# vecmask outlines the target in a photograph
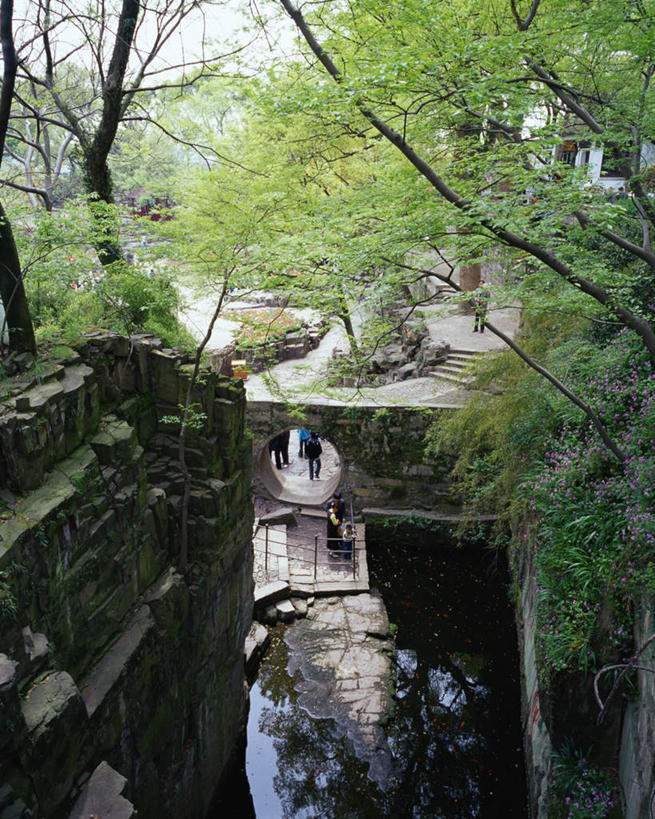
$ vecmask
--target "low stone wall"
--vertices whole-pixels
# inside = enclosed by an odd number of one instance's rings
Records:
[[[249,402],[247,408],[247,424],[253,434],[255,464],[262,456],[262,451],[273,436],[287,429],[297,428],[301,423],[307,428],[315,430],[338,449],[342,471],[342,487],[352,499],[354,509],[359,512],[364,507],[381,507],[437,509],[445,513],[458,513],[458,501],[452,497],[449,480],[451,461],[446,455],[434,460],[426,458],[424,436],[430,424],[450,409],[431,409],[366,406],[349,407],[308,405],[295,408],[302,413],[302,422],[290,414],[288,405],[271,402]],[[256,490],[266,493],[266,486],[258,481],[255,474]]]
[[[256,347],[235,348],[233,357],[238,360],[246,360],[249,372],[258,373],[273,365],[287,360],[303,358],[312,350],[316,348],[330,327],[326,322],[319,326],[287,333],[284,337]]]
[[[206,371],[193,397],[206,417],[201,429],[188,430],[187,461],[192,476],[189,525],[189,569],[185,577],[177,572],[183,479],[178,458],[176,413],[186,394],[191,369],[179,352],[164,350],[155,339],[97,335],[50,366],[45,382],[9,381],[15,395],[0,407],[0,641],[0,704],[10,717],[0,728],[0,777],[17,806],[21,800],[39,816],[48,817],[67,811],[80,786],[103,760],[128,781],[124,793],[143,817],[203,816],[244,726],[247,707],[243,653],[253,607],[252,566],[251,442],[244,430],[245,396],[242,384]]]

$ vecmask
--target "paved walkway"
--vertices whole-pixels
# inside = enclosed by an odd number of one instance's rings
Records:
[[[354,404],[369,406],[463,406],[467,397],[466,391],[450,382],[432,377],[413,378],[378,387],[346,388],[332,388],[325,385],[328,363],[335,348],[348,349],[348,340],[342,326],[334,325],[326,335],[317,349],[310,352],[304,359],[281,362],[273,367],[265,374],[250,375],[246,383],[247,400],[263,401],[274,400],[277,392],[300,403],[330,405]],[[472,332],[473,316],[457,314],[456,309],[434,304],[421,310],[431,337],[436,340],[445,340],[454,349],[462,349],[481,352],[506,349],[506,344],[489,332],[482,334]],[[490,309],[488,320],[512,337],[518,327],[519,311],[512,308]]]
[[[338,452],[332,444],[328,441],[321,439],[322,449],[320,478],[310,482],[308,460],[298,457],[298,433],[297,429],[292,429],[290,435],[289,458],[289,465],[275,472],[277,478],[282,484],[281,490],[275,493],[280,502],[294,506],[316,506],[327,500],[326,493],[335,491],[341,474],[340,458]],[[275,471],[274,458],[271,458],[271,468]]]

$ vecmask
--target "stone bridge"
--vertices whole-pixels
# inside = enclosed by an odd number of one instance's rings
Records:
[[[404,509],[429,509],[452,515],[459,510],[450,496],[449,474],[452,462],[446,457],[428,458],[425,453],[424,439],[429,426],[454,408],[437,408],[339,404],[295,404],[279,401],[249,401],[247,405],[247,425],[253,436],[253,476],[257,490],[279,499],[282,486],[279,475],[272,465],[268,450],[268,441],[280,432],[300,428],[315,430],[335,447],[339,456],[340,472],[327,481],[312,485],[312,501],[317,504],[326,501],[338,485],[352,497],[354,511],[360,512],[365,507]]]

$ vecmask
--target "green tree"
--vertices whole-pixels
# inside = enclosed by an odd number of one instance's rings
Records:
[[[36,349],[33,327],[23,284],[23,275],[11,225],[0,202],[0,294],[5,313],[0,332],[0,340],[4,334],[5,321],[9,332],[9,346],[12,351],[20,352],[24,351],[34,353]],[[0,92],[0,163],[2,162],[11,108],[17,65],[13,34],[13,0],[2,0],[0,7],[0,35],[2,43],[3,69],[2,88]]]
[[[541,13],[537,0],[528,16],[462,3],[436,7],[427,17],[423,4],[389,3],[382,14],[365,2],[350,4],[346,14],[323,7],[311,19],[327,44],[322,47],[302,13],[287,0],[281,1],[321,65],[335,81],[333,93],[324,95],[322,110],[336,118],[355,117],[361,129],[372,128],[400,153],[411,172],[405,175],[423,216],[416,224],[426,231],[413,230],[413,244],[394,242],[390,263],[406,263],[406,253],[417,250],[422,232],[429,244],[461,262],[499,258],[515,267],[527,265],[539,299],[555,287],[561,299],[560,281],[573,289],[566,305],[580,309],[585,297],[602,306],[611,316],[637,333],[655,361],[655,337],[645,304],[620,297],[635,273],[607,264],[607,244],[626,252],[653,272],[655,259],[649,244],[653,224],[652,202],[644,191],[643,145],[654,139],[652,109],[652,14],[633,15],[630,3],[611,7],[580,3],[573,15],[570,4],[554,3]],[[585,191],[583,173],[562,162],[553,162],[553,152],[572,126],[582,138],[602,139],[607,153],[630,157],[631,220],[640,233],[638,242],[616,230],[627,209]],[[623,457],[587,404],[578,401],[616,456]],[[434,191],[428,199],[417,190],[417,172]],[[527,207],[527,195],[541,199],[538,208]],[[588,243],[591,235],[599,240],[593,253]],[[605,59],[590,59],[596,48]],[[523,358],[531,367],[537,364],[528,355]]]
[[[186,61],[171,68],[178,79],[162,80],[161,51],[191,14],[201,13],[210,0],[158,0],[147,5],[140,0],[122,0],[110,3],[91,2],[82,14],[67,0],[30,0],[23,33],[25,57],[21,61],[22,77],[31,85],[46,92],[57,111],[57,116],[42,116],[32,105],[32,112],[37,122],[63,128],[75,138],[85,188],[97,223],[96,248],[102,265],[110,265],[123,259],[118,233],[117,217],[113,208],[114,194],[109,158],[122,123],[147,122],[156,124],[158,120],[149,113],[148,102],[162,89],[184,89],[203,78],[219,58],[213,55],[202,61]],[[77,60],[85,75],[80,83],[69,83],[71,59]],[[192,66],[192,75],[185,74]]]

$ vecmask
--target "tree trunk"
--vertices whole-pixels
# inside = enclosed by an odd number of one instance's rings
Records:
[[[110,205],[114,204],[110,171],[107,162],[121,119],[125,75],[141,5],[140,0],[123,0],[117,28],[117,33],[109,65],[103,83],[103,107],[101,120],[91,142],[84,150],[84,173],[87,190],[101,201]],[[108,229],[107,221],[104,214],[94,213],[94,218],[99,229],[99,236],[95,244],[101,263],[105,266],[125,259],[117,237],[112,229]]]
[[[475,291],[478,286],[481,279],[481,267],[480,263],[459,265],[459,282],[461,290],[467,292]],[[473,314],[473,307],[471,303],[465,301],[461,303],[461,311],[466,314]]]
[[[13,235],[12,227],[0,202],[0,294],[5,311],[5,319],[9,332],[9,346],[11,351],[36,353],[36,345],[33,327],[23,283],[19,257]]]
[[[85,152],[84,165],[84,180],[86,189],[96,200],[110,205],[114,204],[111,179],[111,175],[105,158],[99,157],[92,144],[90,151]],[[98,208],[91,201],[91,213],[97,228],[97,234],[94,240],[94,245],[100,261],[104,267],[124,260],[124,254],[118,238],[111,225],[107,214]]]

